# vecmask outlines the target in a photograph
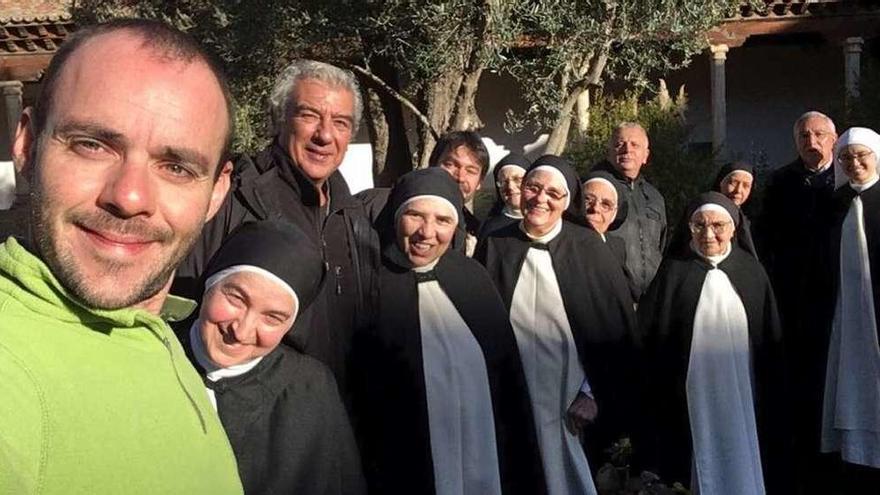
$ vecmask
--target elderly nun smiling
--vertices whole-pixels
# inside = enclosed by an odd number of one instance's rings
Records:
[[[846,465],[848,481],[853,484],[854,493],[867,493],[876,491],[880,478],[880,347],[878,343],[878,313],[880,290],[880,261],[876,255],[880,249],[880,190],[877,186],[878,178],[877,166],[880,149],[880,136],[868,128],[851,128],[841,135],[835,148],[836,162],[835,177],[838,188],[835,192],[835,221],[832,229],[833,257],[829,264],[834,267],[837,292],[827,361],[821,443],[823,452],[839,452]]]
[[[294,225],[258,222],[244,225],[228,238],[207,266],[203,300],[198,320],[191,327],[187,347],[193,363],[203,374],[210,398],[216,407],[237,459],[239,471],[246,493],[358,494],[365,491],[354,437],[332,373],[321,363],[279,343],[317,293],[322,274],[321,258],[317,247]]]
[[[596,492],[589,465],[599,458],[588,460],[578,437],[584,431],[591,456],[598,456],[627,426],[627,419],[633,408],[627,407],[627,397],[634,392],[629,379],[634,369],[629,339],[633,329],[632,299],[620,264],[597,233],[585,227],[584,202],[579,178],[568,162],[558,156],[546,155],[535,161],[523,180],[521,204],[523,221],[492,232],[478,247],[475,257],[486,266],[505,302],[522,359],[534,411],[543,464],[550,494],[587,494]]]
[[[398,180],[382,215],[383,261],[379,276],[378,318],[371,329],[356,335],[353,352],[358,392],[354,403],[371,492],[386,494],[544,494],[544,484],[524,376],[511,329],[502,303],[483,267],[451,247],[461,220],[462,197],[455,183],[443,169],[431,168],[408,173]]]
[[[679,229],[686,229],[692,234],[688,249],[673,251],[665,258],[653,282],[641,300],[638,313],[646,350],[647,398],[656,410],[646,436],[649,462],[668,481],[690,482],[692,492],[708,495],[748,495],[785,492],[779,485],[784,477],[771,462],[785,460],[782,411],[784,391],[780,333],[775,300],[765,272],[756,259],[731,242],[739,216],[737,206],[721,193],[709,192],[700,195],[689,204]]]

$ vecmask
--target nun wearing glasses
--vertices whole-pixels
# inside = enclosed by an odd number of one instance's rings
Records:
[[[203,375],[209,398],[217,410],[234,452],[245,493],[304,493],[324,495],[342,495],[367,493],[354,436],[332,372],[322,363],[280,343],[285,334],[295,330],[295,320],[309,305],[317,293],[322,276],[322,261],[317,246],[294,225],[262,221],[244,224],[225,241],[206,267],[200,311],[188,334],[181,339],[194,366]]]
[[[597,233],[585,226],[583,193],[577,174],[567,161],[557,156],[545,155],[535,161],[524,178],[521,196],[523,220],[492,233],[479,244],[475,257],[485,265],[498,288],[508,312],[521,356],[535,416],[535,421],[549,493],[555,495],[596,493],[590,464],[601,465],[600,456],[627,426],[627,418],[632,411],[625,399],[634,394],[629,378],[634,369],[631,340],[634,322],[631,294],[620,264]],[[586,453],[579,438],[583,439],[588,448]]]
[[[767,275],[757,260],[732,241],[740,218],[738,206],[717,191],[700,194],[688,206],[680,228],[691,232],[690,242],[668,253],[652,283],[640,302],[638,315],[646,356],[647,397],[654,410],[645,437],[650,469],[656,469],[664,480],[690,485],[692,492],[707,495],[754,495],[785,493],[784,468],[772,463],[785,459],[784,375],[781,335],[775,300]]]
[[[503,304],[484,269],[453,246],[463,241],[462,194],[451,176],[441,168],[429,168],[404,174],[397,182],[379,219],[383,247],[375,321],[369,330],[357,333],[353,346],[356,392],[354,408],[371,493],[383,494],[468,495],[526,495],[546,493],[528,395],[516,344]]]
[[[880,290],[880,195],[877,166],[880,149],[880,135],[870,129],[854,127],[842,134],[835,145],[835,221],[832,228],[832,258],[829,264],[833,268],[836,293],[834,314],[828,348],[820,448],[824,452],[839,452],[844,464],[844,481],[849,493],[874,493],[880,485],[880,347],[878,343],[878,314]]]

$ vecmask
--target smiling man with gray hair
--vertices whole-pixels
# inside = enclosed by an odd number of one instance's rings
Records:
[[[246,221],[273,219],[295,224],[308,234],[321,249],[325,268],[320,292],[315,301],[284,339],[286,343],[321,361],[332,369],[346,400],[346,363],[353,331],[367,321],[375,271],[378,264],[378,240],[360,202],[353,198],[345,181],[338,169],[361,119],[363,105],[359,87],[352,73],[329,64],[310,60],[296,60],[287,66],[278,77],[269,98],[271,124],[274,135],[272,143],[255,157],[243,156],[236,162],[237,188],[224,204],[214,221],[205,228],[199,243],[179,271],[177,286],[185,292],[190,292],[211,256],[232,231]]]

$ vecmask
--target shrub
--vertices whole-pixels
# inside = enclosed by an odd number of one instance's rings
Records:
[[[605,157],[607,143],[614,128],[621,122],[628,121],[640,123],[648,132],[651,153],[644,171],[646,177],[665,197],[670,228],[677,223],[688,200],[708,188],[719,167],[713,162],[714,156],[708,146],[693,146],[688,144],[688,138],[692,129],[685,120],[687,99],[682,87],[675,98],[671,98],[662,83],[655,96],[648,96],[645,91],[631,90],[619,96],[596,94],[590,112],[590,127],[584,136],[575,139],[569,144],[566,156],[574,162],[580,173],[585,173]]]

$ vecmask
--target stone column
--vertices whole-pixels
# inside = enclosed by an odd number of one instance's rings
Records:
[[[5,118],[8,131],[7,136],[0,136],[0,140],[5,140],[9,145],[10,152],[15,134],[19,118],[22,111],[22,92],[23,84],[19,81],[0,81],[0,94],[3,100],[3,106],[5,109]],[[29,191],[27,183],[20,174],[16,172],[15,176],[16,188],[16,193],[20,197]]]
[[[14,135],[18,120],[22,110],[22,92],[23,84],[19,81],[0,81],[0,94],[2,94],[5,111],[5,118],[9,135],[8,137],[10,144]]]
[[[859,97],[860,67],[860,57],[864,40],[860,37],[850,37],[845,40],[844,48],[845,64],[845,86],[847,99]]]
[[[724,145],[726,138],[726,84],[725,63],[729,49],[728,45],[724,44],[710,45],[711,59],[711,87],[712,135],[713,150],[719,150]]]

